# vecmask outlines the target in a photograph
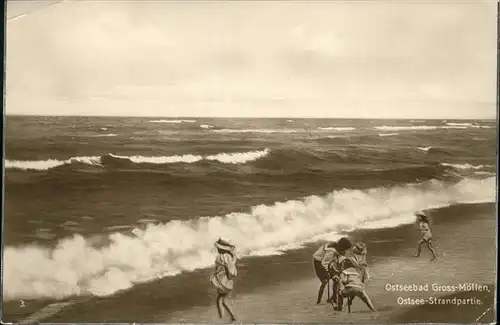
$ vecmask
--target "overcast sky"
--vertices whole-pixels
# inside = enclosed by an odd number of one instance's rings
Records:
[[[6,81],[7,85],[6,114],[69,115],[175,116],[239,116],[427,118],[495,118],[497,66],[496,1],[412,1],[303,1],[218,1],[99,1],[95,0],[31,1],[12,1],[8,4]]]

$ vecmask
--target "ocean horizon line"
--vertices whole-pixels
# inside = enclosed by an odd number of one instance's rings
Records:
[[[130,118],[153,119],[157,118],[166,119],[239,119],[265,119],[269,120],[274,119],[285,119],[308,120],[424,120],[428,121],[457,120],[483,120],[494,121],[498,119],[497,117],[493,118],[467,117],[443,117],[439,118],[435,117],[430,118],[424,117],[328,117],[306,116],[302,116],[298,117],[294,116],[166,116],[158,115],[144,116],[122,115],[51,115],[29,114],[9,114],[3,113],[4,117],[85,117],[91,118],[95,117],[106,118]]]

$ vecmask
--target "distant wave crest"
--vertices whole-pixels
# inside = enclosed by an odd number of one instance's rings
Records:
[[[487,165],[474,165],[467,163],[460,164],[454,163],[456,164],[450,163],[441,163],[442,166],[451,167],[456,169],[465,170],[471,170],[469,169],[476,170],[482,169],[486,168],[491,167],[493,166]]]
[[[392,131],[413,130],[427,130],[450,129],[457,129],[480,128],[491,128],[490,126],[486,126],[469,123],[446,123],[446,125],[418,125],[396,126],[386,126],[388,125],[380,126],[375,126],[374,129],[385,131]]]
[[[299,132],[298,130],[286,129],[215,129],[211,131],[213,132],[220,133],[261,133],[265,134],[282,133],[295,133]]]
[[[448,122],[447,121],[446,125],[453,126],[473,126],[473,124],[471,123],[466,122],[464,123]]]
[[[173,124],[190,123],[196,123],[196,120],[184,120],[186,119],[180,120],[166,120],[162,119],[160,120],[152,120],[148,122],[153,123],[166,123]]]
[[[267,148],[263,150],[257,150],[245,152],[221,153],[205,156],[188,154],[184,155],[162,156],[143,156],[139,155],[129,156],[125,156],[110,154],[104,156],[82,157],[75,157],[65,160],[57,160],[53,159],[33,161],[5,160],[5,168],[8,169],[35,170],[44,171],[61,166],[78,163],[95,166],[101,166],[105,165],[105,161],[104,157],[110,157],[114,159],[126,160],[138,164],[161,164],[184,163],[195,163],[202,160],[215,161],[226,164],[242,164],[262,158],[269,154],[271,150]]]
[[[415,125],[411,126],[375,126],[374,129],[385,131],[392,131],[411,130],[435,130],[441,128],[440,126],[420,125]],[[456,126],[458,127],[449,127],[452,128],[467,128],[465,127],[460,127]]]
[[[297,247],[327,234],[336,234],[367,226],[374,228],[392,227],[414,221],[413,213],[418,210],[442,207],[458,203],[495,202],[496,186],[495,176],[481,180],[464,179],[457,183],[451,184],[433,180],[420,184],[409,184],[391,187],[380,187],[363,190],[344,189],[332,192],[324,196],[309,196],[302,199],[255,206],[245,213],[240,212],[188,220],[180,220],[133,229],[132,234],[114,233],[107,238],[107,244],[96,247],[91,240],[79,235],[60,240],[55,248],[43,247],[34,244],[15,247],[6,247],[4,251],[4,296],[6,300],[50,298],[62,298],[81,295],[94,295],[105,296],[131,287],[135,284],[210,266],[214,259],[213,242],[219,237],[228,239],[236,245],[238,256],[243,257],[253,255],[273,255],[278,251]],[[26,260],[37,264],[36,268],[26,267]]]
[[[350,131],[357,130],[353,127],[320,127],[317,129],[321,130],[326,131]]]
[[[75,163],[80,163],[90,165],[101,165],[101,156],[90,156],[88,157],[73,157],[66,160],[59,160],[53,159],[32,161],[10,160],[6,160],[4,165],[6,169],[11,169],[34,170],[48,170],[60,166]]]
[[[460,123],[454,122],[449,122],[445,124],[448,126],[457,127],[462,127],[469,128],[467,127],[474,128],[486,128],[488,129],[492,127],[483,125],[475,124],[467,122]]]
[[[381,137],[385,137],[399,135],[399,133],[381,133],[377,135]]]
[[[119,135],[117,134],[111,133],[109,134],[102,134],[94,135],[91,137],[115,137]]]

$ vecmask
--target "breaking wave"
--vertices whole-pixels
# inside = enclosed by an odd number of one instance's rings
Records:
[[[487,126],[475,124],[467,122],[461,123],[460,123],[449,122],[445,124],[449,126],[459,127],[463,127],[468,128],[466,127],[477,128],[491,128],[491,126]]]
[[[326,131],[350,131],[357,130],[353,127],[320,127],[317,129],[321,130]]]
[[[281,250],[296,248],[325,234],[337,234],[365,226],[376,227],[392,227],[414,221],[413,213],[418,210],[443,207],[458,203],[495,202],[495,177],[481,180],[464,179],[457,183],[451,184],[433,180],[418,184],[408,184],[400,186],[372,188],[367,190],[346,189],[332,192],[324,196],[310,196],[302,199],[252,207],[247,213],[233,213],[223,216],[204,217],[190,220],[178,220],[134,229],[131,234],[113,233],[107,238],[107,242],[98,248],[91,239],[78,235],[60,240],[54,248],[38,246],[34,244],[16,247],[6,247],[4,253],[4,295],[7,300],[38,298],[65,298],[70,296],[89,295],[105,296],[131,287],[135,284],[211,266],[214,259],[213,243],[219,236],[230,240],[237,246],[237,254],[241,257],[252,255],[272,255]]]
[[[399,133],[381,133],[379,134],[378,135],[378,136],[383,137],[392,136],[399,135]]]
[[[65,160],[58,160],[52,159],[36,161],[5,160],[5,169],[36,170],[43,171],[65,165],[69,165],[74,163],[78,163],[95,166],[102,166],[106,165],[107,158],[111,157],[113,159],[127,160],[133,163],[140,164],[161,164],[184,163],[194,163],[203,160],[215,161],[227,164],[241,164],[257,160],[266,156],[272,151],[269,149],[259,150],[244,152],[222,153],[207,156],[189,154],[185,155],[161,156],[143,156],[139,155],[129,156],[124,156],[109,154],[105,156],[79,157],[75,157]]]
[[[446,125],[453,126],[473,126],[473,124],[471,123],[459,123],[450,122],[446,123]]]
[[[119,159],[128,160],[134,163],[141,164],[139,163],[156,164],[160,164],[183,163],[194,163],[199,161],[203,159],[203,156],[189,154],[185,155],[163,156],[143,156],[139,155],[129,156],[124,156],[109,154],[110,157]]]
[[[442,166],[456,168],[454,169],[467,170],[471,170],[469,169],[476,170],[487,168],[493,166],[487,165],[473,165],[468,163],[460,164],[445,163],[441,163]]]
[[[41,170],[39,171],[47,170],[64,165],[75,163],[80,163],[90,165],[101,165],[101,156],[90,156],[88,157],[72,157],[66,160],[58,160],[54,159],[42,160],[31,161],[9,160],[5,160],[4,167],[5,165],[5,169],[11,169],[34,170]]]

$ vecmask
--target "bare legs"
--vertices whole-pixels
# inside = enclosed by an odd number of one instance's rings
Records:
[[[323,279],[321,282],[320,287],[318,292],[317,303],[318,304],[320,304],[323,296],[325,287],[328,283],[329,279]],[[330,297],[327,298],[330,299]]]
[[[350,314],[351,310],[352,303],[355,297],[359,297],[368,307],[371,311],[375,312],[376,311],[372,302],[365,290],[359,289],[350,288],[348,289],[344,289],[340,298],[339,305],[337,310],[341,311],[343,308],[343,302],[344,298],[347,298],[347,301],[348,311]]]
[[[228,293],[218,293],[217,300],[217,307],[220,319],[221,318],[223,318],[224,314],[224,309],[227,311],[231,318],[231,321],[235,321],[236,319],[234,314],[230,306],[226,300],[226,298],[228,295]]]
[[[368,306],[371,311],[375,311],[375,309],[371,300],[368,295],[364,290],[362,294],[360,297],[363,301]],[[351,303],[352,305],[352,301],[351,299]]]
[[[428,241],[422,239],[418,242],[417,251],[416,257],[419,257],[421,253],[421,248],[423,243],[426,243],[427,248],[428,248],[432,255],[433,256],[431,260],[437,259],[436,258],[436,256],[435,251],[430,240]]]

